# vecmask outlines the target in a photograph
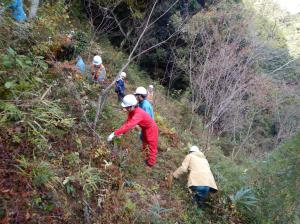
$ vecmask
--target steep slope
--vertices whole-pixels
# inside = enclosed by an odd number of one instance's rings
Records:
[[[68,14],[68,7],[60,2],[55,4],[44,4],[39,10],[40,16],[34,21],[24,24],[17,24],[5,16],[0,31],[1,48],[0,81],[0,208],[0,223],[225,223],[258,223],[263,220],[267,223],[280,223],[280,217],[276,217],[276,203],[270,203],[273,197],[280,201],[288,194],[290,200],[286,201],[287,219],[282,213],[282,220],[293,221],[293,209],[298,203],[292,197],[294,193],[292,186],[298,186],[297,169],[298,138],[293,139],[266,162],[247,159],[240,159],[236,162],[224,156],[220,148],[222,139],[209,135],[202,126],[201,117],[195,117],[194,126],[190,129],[189,97],[177,95],[166,97],[166,89],[155,83],[155,119],[160,129],[158,162],[150,172],[145,167],[140,150],[139,130],[134,130],[110,143],[106,143],[106,137],[126,119],[126,114],[121,109],[115,94],[112,89],[95,131],[90,127],[95,115],[95,109],[99,92],[110,83],[128,56],[112,46],[104,36],[89,42],[92,34],[88,32],[87,25],[74,18],[70,20]],[[196,144],[204,148],[220,190],[217,194],[211,196],[207,209],[201,210],[193,205],[186,186],[186,177],[176,181],[171,189],[167,188],[166,176],[181,164],[190,144]],[[91,84],[75,70],[73,62],[65,60],[74,57],[70,52],[76,54],[80,53],[87,62],[91,60],[91,54],[101,53],[108,73],[106,82],[102,86]],[[136,87],[152,84],[153,80],[134,63],[127,68],[127,93],[133,92]],[[287,166],[291,174],[285,191],[277,198],[276,189],[268,191],[274,183],[278,184],[284,177],[276,175],[280,172],[282,157],[289,155]],[[75,26],[75,42],[77,53],[73,52],[66,38]],[[270,216],[258,211],[267,211]],[[273,172],[269,172],[271,163]]]
[[[224,205],[220,197],[212,206],[219,204],[218,210],[220,214],[216,216],[210,214],[214,210],[205,214],[192,207],[185,186],[185,181],[180,182],[170,192],[166,187],[165,177],[178,166],[185,153],[188,143],[204,142],[199,132],[194,135],[184,131],[188,124],[185,103],[166,98],[162,87],[156,86],[156,100],[155,107],[156,117],[160,130],[160,137],[158,162],[151,172],[146,172],[141,155],[138,131],[134,131],[118,139],[112,144],[105,143],[106,136],[123,122],[127,114],[122,113],[112,90],[96,131],[100,136],[99,140],[88,126],[95,113],[95,106],[100,87],[89,84],[84,77],[81,81],[69,62],[54,61],[52,55],[69,56],[61,51],[65,46],[63,28],[69,21],[67,16],[59,17],[58,10],[67,10],[62,4],[48,5],[40,9],[41,14],[40,18],[26,26],[16,24],[8,18],[4,20],[5,24],[1,31],[3,39],[7,30],[12,29],[11,35],[7,36],[2,48],[1,81],[1,180],[1,218],[3,223],[93,223],[128,223],[173,222],[177,220],[188,222],[196,218],[191,216],[194,212],[204,219],[222,223],[222,220],[239,220],[231,209]],[[124,59],[125,55],[113,49],[105,39],[101,39],[98,44],[94,43],[90,48],[101,49],[108,72],[107,84],[111,80]],[[128,67],[127,92],[132,92],[136,86],[152,83],[135,65]],[[53,20],[43,20],[43,13],[48,13]],[[26,40],[30,42],[30,49],[26,48]],[[43,32],[43,37],[38,34],[38,30]],[[26,39],[20,38],[21,32]],[[52,36],[51,41],[47,40],[48,36]],[[51,27],[50,33],[46,27]]]

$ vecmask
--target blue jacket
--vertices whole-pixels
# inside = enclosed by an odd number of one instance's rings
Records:
[[[152,106],[149,101],[145,99],[146,100],[141,101],[138,105],[138,106],[148,113],[151,117],[153,119],[154,119],[154,115]]]
[[[125,91],[125,84],[123,79],[120,79],[116,81],[115,86],[115,92],[120,93],[124,93]]]
[[[11,4],[8,6],[9,8],[15,10],[12,13],[12,15],[16,21],[21,22],[25,21],[27,18],[23,8],[23,4],[22,0],[12,0]]]
[[[79,57],[76,63],[76,67],[80,69],[81,73],[84,74],[85,72],[85,64],[82,58],[80,57]]]

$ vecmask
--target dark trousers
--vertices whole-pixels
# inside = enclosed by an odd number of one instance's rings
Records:
[[[119,102],[123,102],[122,101],[125,95],[124,92],[117,92]]]
[[[193,196],[193,201],[197,203],[197,205],[201,208],[203,208],[205,204],[204,205],[205,200],[208,196],[209,190],[210,192],[210,187],[206,186],[191,186],[190,188],[192,192]]]

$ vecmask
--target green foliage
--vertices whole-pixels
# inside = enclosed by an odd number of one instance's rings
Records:
[[[233,193],[237,191],[247,184],[248,179],[248,175],[246,171],[246,168],[243,168],[243,166],[238,166],[231,160],[223,155],[223,153],[217,149],[212,150],[214,151],[209,151],[207,156],[209,161],[210,161],[212,170],[217,181],[218,185],[222,186],[222,191],[228,193],[226,194],[230,194]]]
[[[30,161],[23,156],[19,159],[17,159],[18,164],[19,163],[18,167],[20,171],[24,176],[29,177],[32,181],[33,185],[37,187],[43,186],[47,186],[52,188],[52,190],[54,186],[53,184],[57,178],[56,177],[54,171],[53,171],[51,166],[48,162],[44,161],[38,161],[36,160]]]
[[[73,187],[72,182],[73,180],[74,182],[75,178],[74,176],[69,176],[65,178],[63,182],[63,186],[64,185],[66,190],[68,194],[74,197],[76,192],[75,188]]]
[[[296,134],[292,139],[288,140],[276,150],[264,161],[260,163],[261,169],[258,185],[255,187],[260,200],[259,206],[260,208],[260,219],[265,222],[282,223],[293,223],[295,218],[295,209],[299,203],[300,193],[297,186],[300,184],[300,156],[300,134]]]
[[[29,137],[29,141],[39,149],[44,150],[49,147],[48,142],[46,136],[50,134],[62,134],[74,125],[74,119],[70,115],[66,115],[62,108],[58,104],[58,102],[52,101],[45,100],[39,101],[30,109],[30,114],[25,117],[24,119],[29,128],[29,132],[28,133]]]
[[[52,128],[50,127],[68,128],[72,127],[74,124],[74,118],[71,118],[71,116],[66,116],[64,112],[60,106],[55,102],[54,101],[42,100],[36,107],[31,110],[31,113],[32,117],[36,120],[36,125],[40,128]]]
[[[189,209],[182,214],[181,215],[182,220],[183,218],[184,223],[191,224],[196,224],[200,222],[198,221],[202,218],[203,220],[203,211],[199,208],[193,208],[189,207]]]
[[[45,34],[51,35],[51,36],[56,34],[56,33],[61,31],[65,31],[66,26],[70,26],[70,22],[68,25],[68,22],[69,16],[67,12],[69,5],[64,2],[65,1],[59,0],[54,3],[55,4],[46,3],[42,4],[40,9],[39,10],[39,15],[37,19],[37,20],[32,28],[33,34],[35,36],[40,40]],[[42,35],[37,35],[39,34],[35,32],[38,32],[42,34]]]
[[[0,100],[0,124],[2,124],[8,121],[17,121],[21,119],[22,117],[22,113],[14,104],[10,103],[2,102]]]
[[[136,208],[136,204],[129,199],[127,199],[125,204],[124,207],[126,209],[129,211],[134,211]]]
[[[6,54],[2,54],[0,55],[2,62],[3,67],[9,69],[15,68],[26,69],[31,67],[32,65],[32,61],[28,56],[22,55],[18,55],[12,48],[8,48]]]
[[[88,37],[86,33],[81,31],[77,31],[79,32],[76,32],[74,37],[75,41],[73,45],[75,49],[75,50],[74,54],[76,55],[80,54],[80,53],[85,51],[87,48],[89,43],[88,42]]]
[[[160,219],[161,219],[161,215],[164,213],[166,213],[170,211],[171,211],[171,209],[167,209],[162,207],[161,206],[158,200],[155,200],[154,204],[151,206],[150,211],[149,209],[151,219],[151,223],[157,224],[162,223]]]
[[[47,212],[49,212],[53,210],[55,206],[55,205],[51,204],[49,199],[47,195],[43,195],[41,196],[36,196],[33,200],[33,205],[38,208]]]
[[[81,161],[79,157],[79,153],[77,152],[73,152],[71,153],[66,156],[66,160],[68,161],[69,165],[75,167],[79,165]]]
[[[91,164],[90,164],[83,166],[82,169],[81,169],[78,174],[79,181],[81,185],[83,188],[84,195],[88,198],[92,196],[91,194],[95,192],[98,188],[98,185],[101,184],[102,181],[99,170],[96,168],[91,166]]]
[[[93,212],[101,207],[104,211],[101,216],[91,216],[92,222],[111,223],[121,222],[126,223],[140,222],[165,223],[299,223],[299,195],[297,191],[299,184],[299,136],[285,144],[263,162],[249,162],[252,158],[234,161],[224,156],[222,151],[215,148],[215,141],[211,142],[213,148],[206,153],[219,188],[219,193],[212,196],[211,207],[205,211],[192,207],[186,188],[186,181],[182,180],[172,191],[165,190],[164,175],[172,171],[186,153],[185,148],[190,143],[206,146],[206,133],[199,117],[190,132],[186,128],[190,120],[189,95],[184,95],[179,91],[174,91],[172,95],[175,99],[181,97],[186,100],[179,103],[171,98],[165,99],[165,93],[159,85],[155,88],[157,99],[155,107],[156,113],[156,120],[160,127],[161,140],[157,166],[153,167],[151,173],[145,173],[142,155],[135,150],[141,146],[138,134],[133,132],[116,140],[114,151],[118,154],[109,153],[110,146],[103,141],[109,131],[120,125],[127,115],[120,115],[113,92],[109,98],[109,102],[104,109],[101,124],[96,131],[101,135],[99,149],[94,150],[95,140],[82,118],[82,114],[77,105],[65,103],[71,101],[72,95],[68,84],[70,80],[66,80],[64,71],[49,75],[47,65],[42,55],[48,59],[53,57],[56,48],[62,44],[58,37],[66,35],[73,26],[69,25],[68,6],[61,0],[42,3],[37,19],[21,27],[15,26],[0,27],[0,46],[1,50],[0,61],[0,97],[5,100],[0,102],[0,125],[9,131],[0,136],[2,149],[2,140],[9,150],[1,150],[4,155],[13,151],[12,158],[18,153],[18,169],[32,188],[33,196],[26,196],[25,206],[18,206],[19,218],[25,210],[25,216],[33,215],[32,221],[43,222],[47,218],[50,222],[57,218],[65,222],[76,223],[84,222],[79,214],[82,200],[88,201],[86,205]],[[126,62],[126,55],[118,49],[114,49],[107,40],[100,39],[104,62],[108,72],[108,78],[114,77],[119,68]],[[127,70],[127,92],[132,92],[136,86],[146,86],[153,82],[137,65],[130,65]],[[90,85],[82,94],[88,99],[87,117],[92,120],[99,87]],[[126,6],[132,7],[131,16],[139,21],[143,16],[150,3],[146,1],[126,1]],[[84,52],[91,53],[93,49],[88,49],[88,35],[80,30],[75,33],[75,44],[76,53]],[[267,129],[273,124],[267,119],[271,112],[267,111],[263,117],[257,117],[256,124],[264,128],[261,132],[263,137],[268,137]],[[158,49],[146,58],[163,64],[170,52],[165,49]],[[11,222],[19,222],[14,219],[16,208],[0,204],[0,217],[10,215]],[[208,22],[219,21],[210,9],[195,17],[202,21],[203,15]],[[151,44],[165,35],[153,26],[153,33],[158,38],[154,41],[150,34],[144,46]],[[128,193],[124,199],[119,188],[117,192],[113,186],[119,186],[125,179],[134,184],[124,187],[123,191]],[[181,15],[176,11],[172,18],[173,27],[181,23]],[[183,47],[177,51],[180,56],[179,69],[184,62],[183,57],[188,51]],[[13,200],[15,181],[12,190],[7,193],[9,199],[5,199],[5,203]],[[238,212],[229,206],[228,199],[229,195]],[[110,6],[118,1],[104,1],[99,2]],[[48,189],[55,197],[55,203],[51,201],[50,193],[45,193]],[[153,192],[157,193],[158,199],[153,201]],[[43,210],[30,211],[30,202],[35,209]],[[294,99],[289,99],[289,104],[295,104]],[[0,176],[5,178],[12,174],[10,169],[8,175]],[[171,146],[175,141],[179,141],[177,146]],[[225,20],[223,32],[227,32]],[[155,73],[160,69],[155,64]],[[237,221],[237,216],[246,219]],[[218,7],[220,13],[225,8]],[[19,199],[23,199],[22,194],[18,194]],[[44,92],[51,86],[50,92]],[[58,81],[59,86],[52,84]],[[277,37],[278,42],[284,40]],[[63,178],[63,186],[59,185]],[[267,65],[269,70],[274,67]],[[228,148],[233,146],[226,143]],[[35,192],[44,192],[39,195]],[[199,61],[202,54],[200,50]]]
[[[241,209],[241,210],[245,209],[251,212],[253,210],[257,203],[257,199],[252,189],[248,188],[241,188],[240,190],[235,193],[235,194],[230,196],[230,198],[232,202],[237,209]]]

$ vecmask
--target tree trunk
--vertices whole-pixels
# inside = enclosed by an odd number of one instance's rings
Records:
[[[29,15],[29,19],[35,18],[36,16],[39,5],[39,0],[31,0],[31,3]]]

